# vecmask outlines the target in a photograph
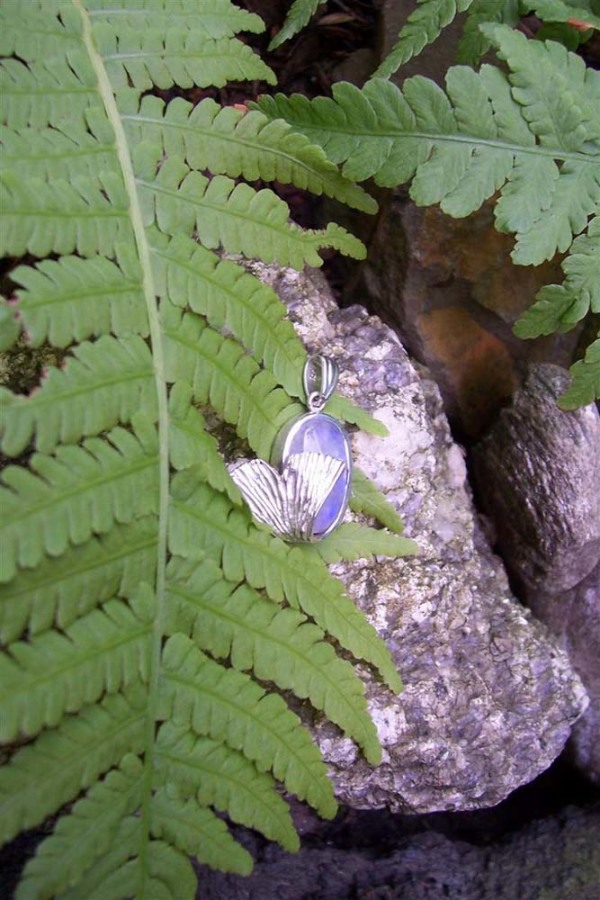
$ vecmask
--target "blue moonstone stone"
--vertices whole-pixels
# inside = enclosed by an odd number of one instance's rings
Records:
[[[347,436],[342,426],[332,417],[323,413],[312,413],[300,418],[291,428],[286,439],[281,461],[284,466],[289,455],[298,453],[315,452],[338,459],[346,466],[336,481],[317,515],[313,528],[313,537],[318,539],[326,534],[332,526],[340,520],[348,502],[351,474],[349,445]]]

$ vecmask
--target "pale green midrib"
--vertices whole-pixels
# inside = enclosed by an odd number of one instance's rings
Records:
[[[59,153],[52,153],[50,147],[50,152],[42,153],[20,154],[15,155],[11,154],[4,154],[4,158],[10,162],[14,160],[17,164],[25,162],[30,163],[34,163],[39,161],[48,162],[49,159],[53,164],[56,160],[73,159],[78,157],[91,156],[105,154],[115,155],[114,147],[107,145],[83,146],[79,144],[76,148],[63,150]]]
[[[103,57],[103,61],[118,61],[135,59],[166,60],[172,58],[176,60],[186,59],[197,60],[204,60],[221,59],[225,56],[229,56],[240,59],[240,47],[248,46],[231,37],[226,38],[206,39],[214,43],[228,43],[231,47],[231,54],[223,54],[223,48],[219,46],[215,48],[214,52],[184,52],[177,50],[170,53],[165,52],[161,53],[157,50],[126,53],[122,53],[108,54]],[[249,61],[242,58],[242,62]]]
[[[83,26],[83,39],[98,81],[98,88],[106,113],[115,135],[117,152],[130,205],[130,215],[139,257],[155,367],[159,433],[159,491],[156,596],[156,609],[150,670],[149,692],[147,705],[144,762],[145,774],[141,815],[141,832],[139,862],[139,881],[140,895],[136,900],[143,900],[143,885],[147,882],[148,866],[147,857],[150,835],[153,759],[155,748],[155,724],[157,711],[158,685],[165,606],[165,569],[166,565],[169,489],[169,416],[161,328],[156,301],[157,292],[155,288],[149,247],[129,148],[111,84],[104,63],[93,42],[90,22],[81,0],[73,0],[81,15]]]
[[[267,154],[281,158],[297,168],[302,169],[320,181],[324,185],[330,185],[335,179],[337,175],[340,179],[339,186],[349,188],[358,187],[353,182],[344,180],[337,169],[326,173],[322,173],[290,153],[284,151],[267,143],[261,144],[259,140],[240,139],[236,134],[213,132],[208,128],[200,128],[195,123],[191,125],[170,121],[166,118],[159,119],[141,115],[125,115],[122,119],[138,123],[144,123],[164,129],[180,130],[189,133],[196,133],[216,143],[227,143],[253,150],[259,156]],[[269,121],[265,116],[265,125]]]
[[[32,585],[26,583],[21,590],[14,590],[10,593],[0,592],[0,604],[6,602],[23,595],[28,595],[35,591],[60,583],[64,583],[107,566],[111,565],[115,562],[147,549],[156,545],[156,539],[147,537],[133,544],[127,544],[119,551],[108,554],[100,560],[84,566],[77,567],[71,564],[68,575],[58,572],[56,577],[40,580]],[[38,570],[30,570],[34,573]],[[56,602],[60,603],[60,597]],[[29,569],[26,574],[29,575]]]
[[[58,500],[61,504],[73,497],[81,496],[82,490],[86,493],[104,485],[114,483],[118,480],[140,472],[152,465],[155,465],[159,454],[147,454],[136,459],[135,465],[128,464],[127,468],[107,472],[103,471],[102,475],[72,486],[71,490],[62,492]],[[64,487],[53,482],[47,484],[49,496],[43,500],[26,507],[21,511],[11,511],[11,524],[19,522],[53,506],[58,502],[54,493],[58,487]],[[130,458],[123,457],[120,453],[118,462],[131,462]],[[43,480],[41,475],[36,476]]]
[[[112,635],[110,641],[102,645],[90,644],[85,647],[72,646],[83,655],[75,655],[65,663],[56,667],[45,673],[37,673],[36,677],[28,678],[29,670],[25,669],[20,670],[21,678],[8,686],[10,699],[17,697],[23,692],[27,693],[45,684],[53,684],[56,679],[80,667],[92,663],[95,658],[106,656],[122,647],[136,642],[151,631],[151,623],[137,621],[137,629]],[[125,682],[124,677],[118,688],[109,693],[118,693],[122,687],[132,685],[132,681]],[[116,629],[123,627],[122,623],[112,623]],[[143,680],[140,675],[139,682],[143,684]],[[5,703],[6,699],[2,698],[1,702]],[[101,689],[99,696],[103,695]]]
[[[1,91],[3,96],[9,95],[18,96],[37,96],[58,95],[62,97],[73,94],[87,94],[95,96],[96,92],[94,88],[86,86],[53,89],[48,87],[42,87],[38,89],[29,89],[9,88],[2,84]],[[72,1],[77,3],[77,0]]]
[[[436,143],[461,143],[473,146],[482,146],[517,154],[531,154],[535,156],[547,156],[554,159],[569,160],[591,164],[598,163],[599,148],[597,155],[565,151],[557,148],[552,148],[537,144],[530,146],[515,144],[497,139],[487,139],[473,135],[449,134],[443,134],[432,132],[391,130],[387,131],[354,130],[333,125],[321,126],[294,120],[290,118],[285,120],[293,128],[303,134],[334,134],[357,139],[371,139],[375,140],[388,139],[395,141],[411,139]],[[343,158],[340,162],[347,162],[352,156]]]
[[[312,780],[315,776],[312,769],[316,760],[306,761],[298,751],[297,747],[287,739],[289,732],[283,735],[272,727],[270,719],[263,720],[255,716],[246,707],[242,706],[234,700],[211,689],[209,684],[203,684],[199,686],[200,692],[207,695],[222,706],[226,707],[237,716],[250,719],[259,729],[272,736],[276,744],[284,746],[286,751],[290,757],[294,757],[299,766]],[[165,680],[175,682],[193,691],[198,687],[192,679],[187,679],[173,671],[165,672]],[[326,796],[326,791],[319,787],[319,792],[322,796]],[[232,749],[239,749],[231,744]]]

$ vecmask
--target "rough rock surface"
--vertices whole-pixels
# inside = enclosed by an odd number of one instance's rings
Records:
[[[347,900],[353,898],[419,900],[597,900],[600,868],[600,808],[583,810],[569,808],[555,816],[535,821],[503,842],[482,847],[432,832],[404,835],[385,856],[372,847],[348,850],[338,846],[305,847],[297,856],[287,855],[277,848],[253,848],[257,861],[252,877],[226,876],[203,869],[200,876],[199,900]]]
[[[556,405],[556,398],[565,388],[569,377],[563,370],[551,365],[533,365],[522,389],[518,391],[511,406],[503,410],[495,426],[473,451],[474,471],[483,508],[494,522],[498,545],[509,570],[533,611],[561,640],[591,697],[590,707],[575,729],[571,748],[580,767],[600,785],[600,416],[594,404],[573,412],[562,412]]]
[[[317,722],[313,727],[333,777],[338,800],[354,807],[415,811],[472,809],[493,805],[544,770],[560,752],[575,721],[587,705],[587,697],[565,654],[557,648],[545,629],[511,597],[503,567],[490,551],[478,525],[466,483],[466,467],[461,449],[452,441],[438,391],[425,372],[419,373],[391,331],[359,307],[339,311],[321,275],[253,265],[254,272],[273,285],[288,304],[292,320],[309,350],[321,350],[339,361],[341,390],[388,425],[390,437],[383,439],[360,433],[353,437],[354,459],[404,516],[407,535],[417,540],[421,551],[418,559],[378,560],[340,565],[333,569],[391,649],[405,682],[405,691],[398,698],[382,687],[366,667],[362,667],[370,710],[377,725],[384,752],[383,762],[376,770],[367,765],[354,746],[329,723]]]

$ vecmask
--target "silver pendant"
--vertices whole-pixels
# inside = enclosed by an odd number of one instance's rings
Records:
[[[303,377],[308,412],[287,425],[275,441],[270,465],[262,460],[247,460],[230,465],[230,473],[248,505],[255,519],[269,526],[275,535],[292,542],[309,542],[323,539],[339,525],[347,508],[350,493],[352,464],[348,437],[340,422],[322,411],[335,389],[338,377],[337,365],[326,357],[315,355],[307,360]]]

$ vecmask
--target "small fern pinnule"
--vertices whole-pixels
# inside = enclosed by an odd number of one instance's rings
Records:
[[[253,523],[206,422],[228,423],[256,454],[268,457],[275,433],[300,410],[305,352],[276,294],[227,255],[242,254],[298,267],[321,264],[320,248],[331,247],[360,258],[366,252],[358,240],[335,223],[311,232],[291,222],[286,204],[269,188],[258,189],[239,179],[288,182],[372,213],[376,203],[311,142],[261,112],[221,107],[209,98],[194,106],[178,96],[165,103],[165,92],[245,80],[275,81],[270,69],[236,34],[262,30],[261,20],[226,0],[6,0],[0,10],[3,158],[0,184],[3,199],[2,252],[9,259],[9,299],[0,306],[1,346],[8,355],[55,353],[29,394],[0,389],[0,442],[11,462],[1,473],[3,559],[0,568],[0,737],[8,744],[0,778],[0,822],[3,842],[55,818],[25,869],[16,898],[194,897],[197,881],[189,856],[226,871],[249,874],[253,860],[232,835],[222,814],[293,851],[299,843],[280,785],[330,818],[336,809],[332,786],[313,738],[279,692],[289,692],[332,719],[376,764],[381,752],[359,677],[339,649],[372,665],[394,692],[402,686],[389,652],[328,571],[325,561],[365,553],[414,553],[413,544],[397,534],[356,526],[315,550],[286,545]],[[400,533],[401,521],[364,482],[359,507]],[[329,407],[343,418],[381,431],[381,425],[339,396]]]
[[[448,69],[445,91],[421,75],[406,79],[401,89],[381,78],[373,78],[361,89],[343,82],[333,86],[333,97],[264,96],[257,106],[271,118],[282,117],[312,141],[321,144],[331,161],[340,164],[346,177],[360,181],[370,178],[385,188],[410,181],[410,196],[419,205],[438,204],[444,212],[458,218],[469,214],[494,197],[496,229],[516,235],[512,258],[519,265],[538,265],[560,253],[568,253],[562,264],[566,277],[563,285],[543,288],[533,306],[516,325],[517,334],[528,337],[572,327],[589,312],[600,312],[597,287],[600,282],[600,233],[597,226],[600,203],[600,73],[586,67],[582,59],[554,41],[530,41],[506,25],[484,25],[480,29],[506,64],[507,71],[485,63],[478,72],[463,65]],[[573,370],[574,382],[564,403],[572,407],[599,397],[600,373],[594,369],[595,350]]]

